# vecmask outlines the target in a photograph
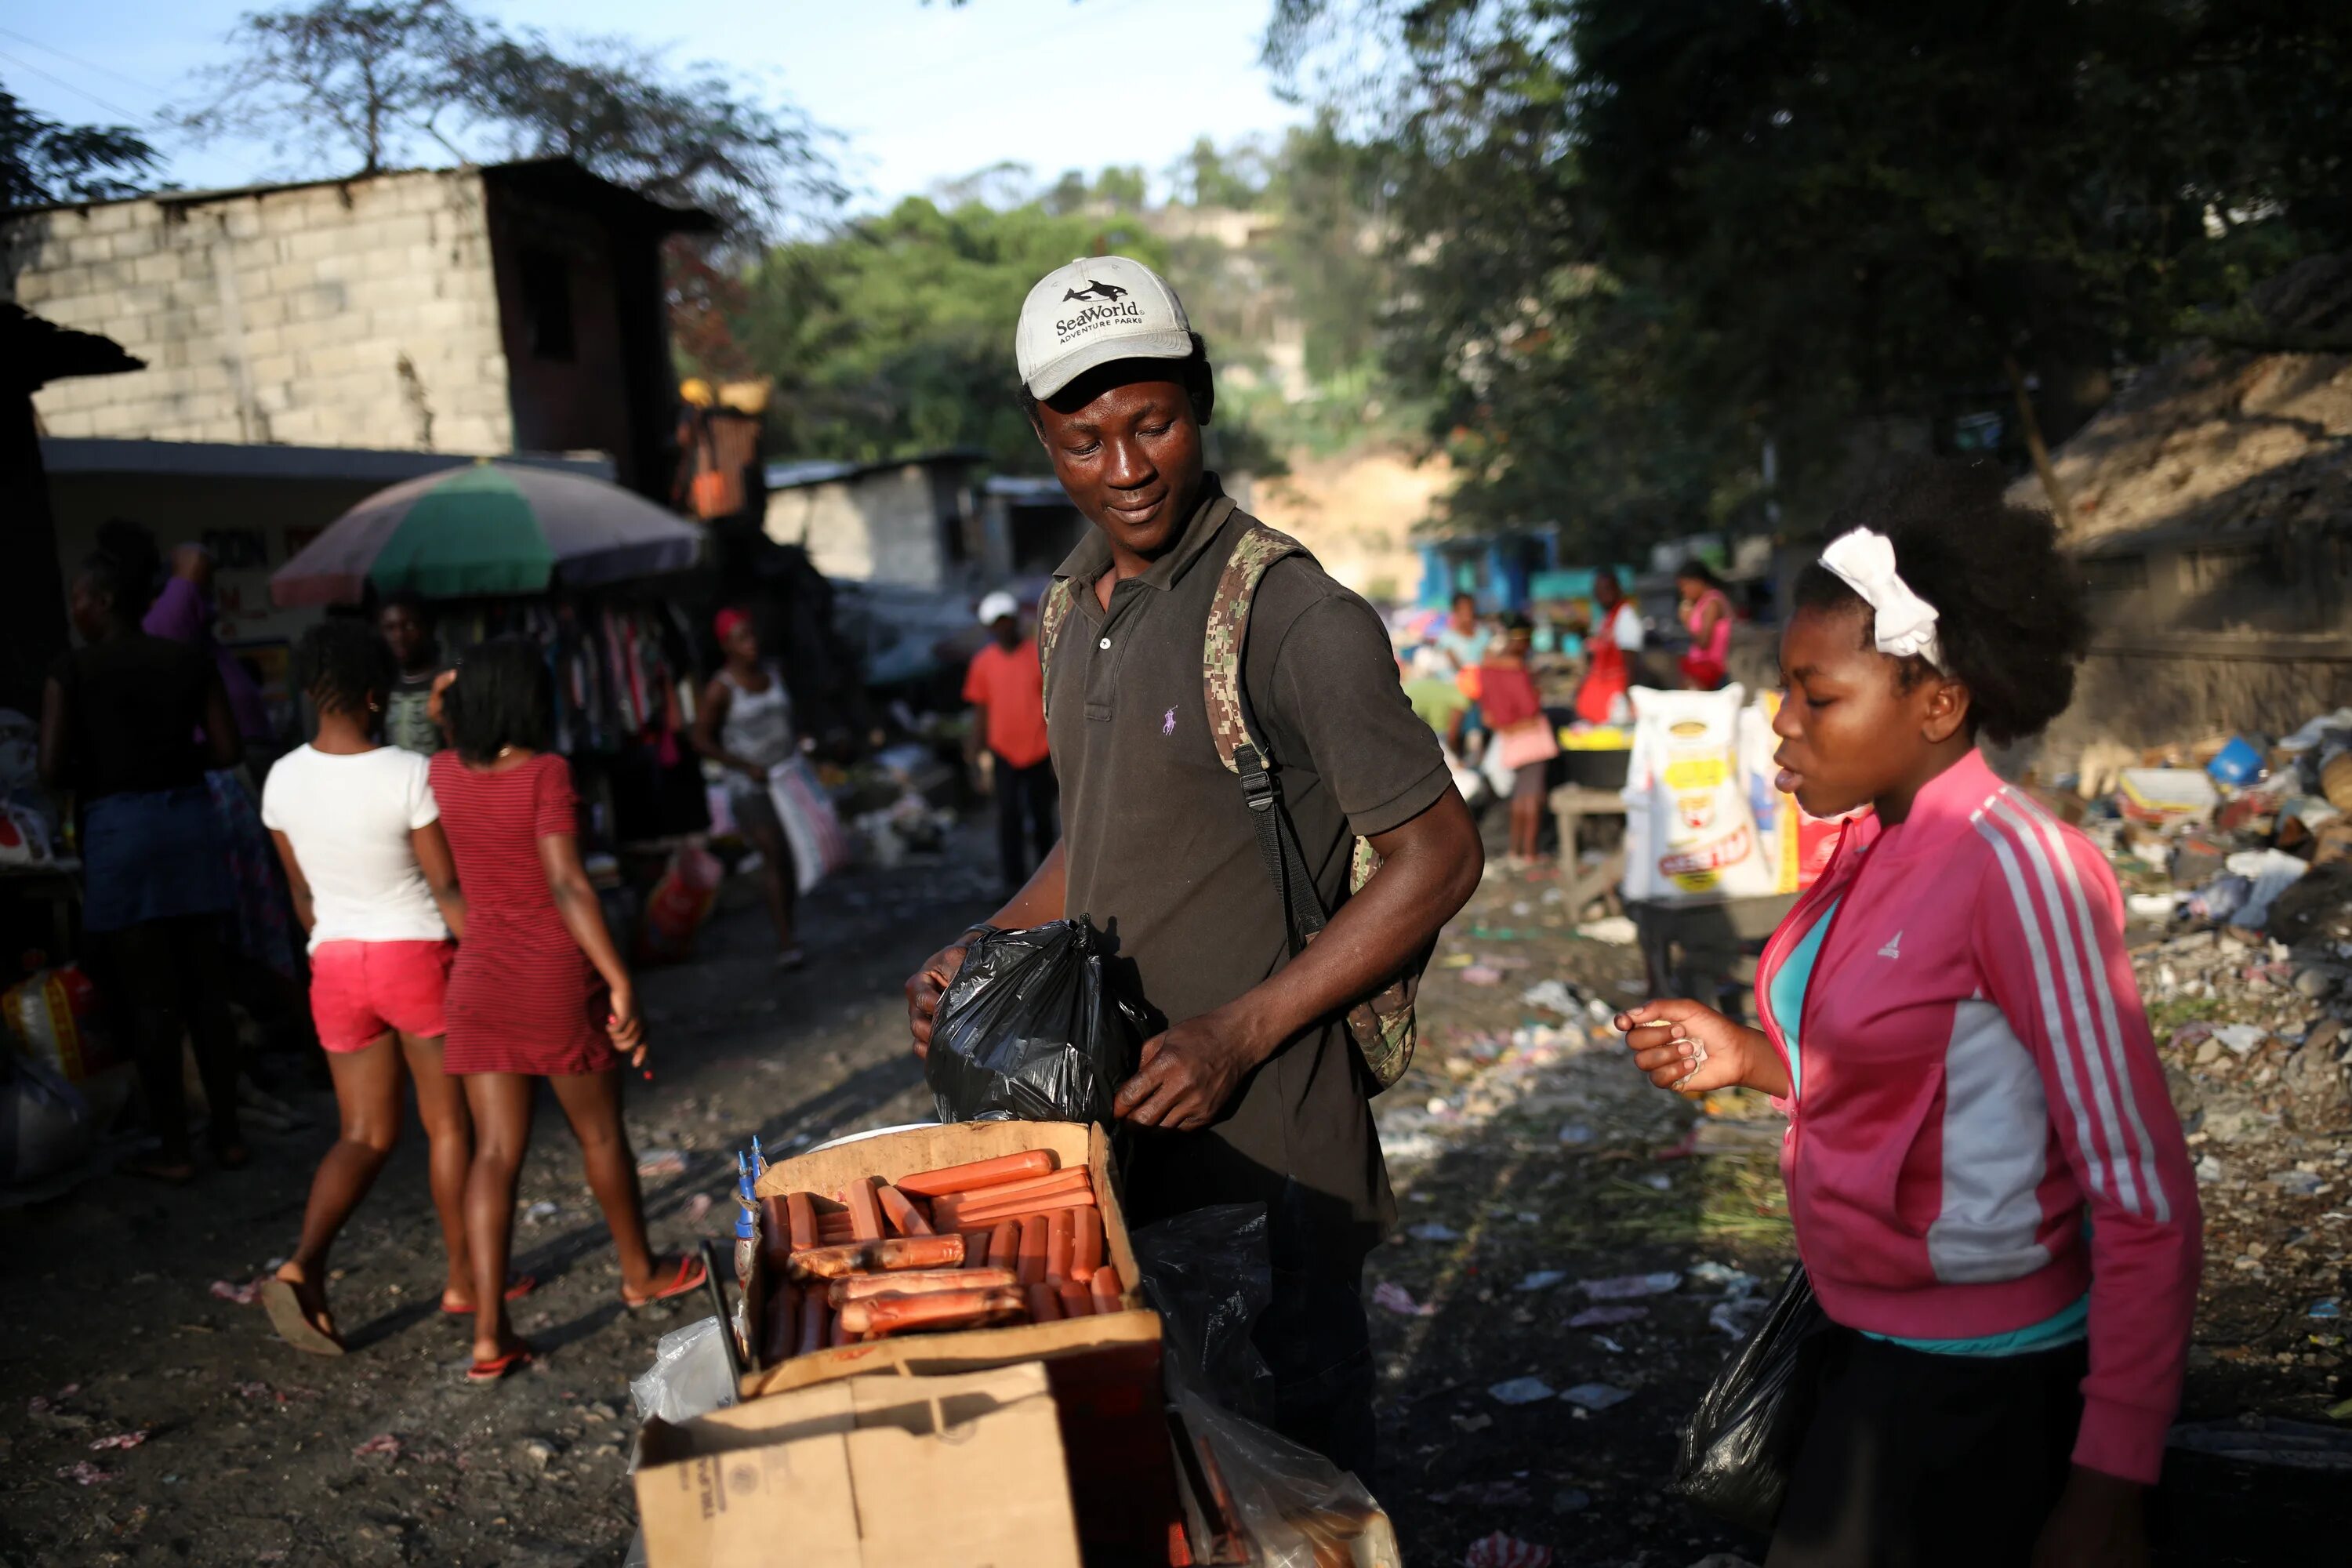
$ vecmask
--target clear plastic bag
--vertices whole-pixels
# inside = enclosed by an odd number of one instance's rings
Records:
[[[1123,995],[1111,973],[1109,939],[1081,919],[983,934],[972,943],[938,1009],[924,1068],[940,1121],[949,1122],[997,1119],[1113,1122],[1112,1096],[1134,1068],[1145,1031],[1145,1016]]]
[[[1211,1532],[1236,1531],[1245,1542],[1245,1560],[1260,1568],[1394,1568],[1401,1561],[1389,1521],[1357,1477],[1250,1417],[1268,1405],[1269,1373],[1251,1338],[1256,1320],[1272,1298],[1272,1275],[1265,1207],[1254,1204],[1202,1207],[1139,1228],[1131,1235],[1143,1291],[1160,1317],[1171,1394],[1192,1449],[1186,1468]]]
[[[1389,1519],[1357,1478],[1319,1455],[1221,1406],[1197,1392],[1180,1388],[1175,1400],[1210,1495],[1201,1500],[1212,1518],[1228,1520],[1241,1527],[1254,1568],[1401,1568],[1402,1560]]]
[[[1672,1489],[1718,1519],[1761,1532],[1770,1532],[1781,1510],[1794,1460],[1811,1423],[1819,1391],[1828,1321],[1815,1299],[1802,1264],[1792,1268],[1758,1329],[1716,1376],[1683,1434]]]
[[[721,1338],[719,1319],[709,1316],[662,1336],[657,1344],[656,1362],[646,1373],[630,1382],[631,1394],[640,1420],[656,1417],[677,1425],[736,1404],[737,1386]]]
[[[15,1055],[0,1045],[0,1186],[37,1182],[73,1166],[85,1157],[96,1140],[98,1124],[89,1103],[77,1089],[40,1059]]]

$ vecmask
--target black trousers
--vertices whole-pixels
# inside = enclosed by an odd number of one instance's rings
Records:
[[[1018,889],[1051,851],[1059,836],[1057,816],[1058,785],[1049,758],[1026,768],[1013,766],[1000,753],[993,753],[998,819],[998,836],[1001,869],[1007,889]],[[1025,852],[1033,846],[1034,860]]]
[[[1819,1405],[1798,1458],[1765,1568],[2023,1568],[2066,1483],[2083,1404],[2078,1386],[2088,1363],[2084,1344],[2011,1357],[1953,1356],[1919,1352],[1840,1329],[1828,1354]]]
[[[236,1101],[237,1039],[226,989],[226,963],[219,939],[220,916],[206,914],[153,920],[106,933],[92,933],[101,984],[110,995],[118,1027],[128,1034],[152,1131],[162,1142],[161,1158],[173,1163],[187,1158],[186,1105],[182,1069],[182,1033],[191,1041],[209,1108],[209,1141],[216,1152],[242,1141]]]

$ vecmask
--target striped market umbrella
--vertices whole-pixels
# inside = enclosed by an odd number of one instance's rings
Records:
[[[281,607],[360,602],[371,585],[381,594],[407,588],[431,598],[535,594],[559,581],[570,586],[587,586],[682,569],[694,563],[702,539],[698,529],[639,496],[604,480],[560,470],[484,461],[393,485],[353,506],[271,576],[271,598]]]

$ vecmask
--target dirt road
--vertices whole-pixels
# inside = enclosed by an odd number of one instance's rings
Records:
[[[10,1222],[0,1292],[0,1563],[614,1565],[631,1536],[626,1382],[701,1304],[631,1314],[619,1305],[608,1244],[551,1102],[523,1180],[517,1263],[542,1282],[517,1319],[545,1356],[531,1372],[488,1391],[464,1385],[465,1328],[437,1312],[438,1252],[418,1145],[404,1149],[337,1253],[336,1304],[354,1353],[326,1361],[286,1351],[257,1309],[221,1299],[290,1247],[311,1164],[332,1131],[327,1095],[295,1096],[310,1127],[259,1143],[253,1167],[177,1192],[111,1178]],[[1494,877],[1448,934],[1424,995],[1421,1064],[1378,1108],[1401,1201],[1398,1235],[1373,1257],[1367,1281],[1382,1364],[1383,1496],[1415,1564],[1453,1564],[1494,1531],[1553,1549],[1557,1564],[1685,1565],[1723,1552],[1761,1560],[1761,1543],[1705,1524],[1663,1494],[1679,1423],[1790,1257],[1773,1158],[1778,1125],[1733,1100],[1703,1115],[1631,1074],[1595,1016],[1635,994],[1635,950],[1578,935],[1542,878]],[[899,984],[916,961],[990,906],[976,839],[956,862],[857,874],[811,901],[812,963],[800,976],[773,977],[757,911],[735,907],[714,922],[692,964],[644,976],[657,1078],[632,1092],[630,1118],[658,1246],[721,1235],[732,1151],[756,1129],[772,1149],[929,1115],[917,1066],[905,1048]],[[2293,1538],[2324,1542],[2323,1490],[2245,1468],[2175,1467],[2179,1563],[2326,1560],[2272,1553]],[[2192,1414],[2237,1414],[2241,1388],[2193,1380]],[[2257,1540],[2232,1527],[2252,1508],[2266,1525]]]

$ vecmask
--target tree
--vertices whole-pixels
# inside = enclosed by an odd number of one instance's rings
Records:
[[[1246,209],[1255,206],[1266,192],[1272,163],[1261,143],[1246,139],[1223,150],[1204,135],[1171,169],[1173,202],[1190,206]]]
[[[792,107],[755,100],[713,66],[670,73],[659,55],[620,38],[590,38],[562,47],[536,29],[512,34],[444,0],[394,0],[383,5],[320,0],[305,9],[246,14],[228,37],[237,58],[206,74],[215,95],[180,121],[199,137],[234,132],[346,147],[365,174],[413,155],[421,138],[456,158],[562,156],[658,200],[701,206],[720,219],[727,240],[751,243],[774,232],[793,213],[827,210],[844,195],[833,174],[826,136]]]
[[[461,101],[484,125],[488,137],[512,157],[569,157],[592,172],[661,201],[710,211],[729,238],[748,241],[776,232],[791,213],[829,209],[846,195],[833,174],[825,134],[795,110],[751,100],[713,67],[692,68],[695,74],[674,80],[660,73],[659,59],[625,38],[586,39],[567,55],[537,30],[520,36],[484,36],[464,61]]]
[[[1375,25],[1393,52],[1368,97],[1341,100],[1392,150],[1415,336],[1403,363],[1444,392],[1448,411],[1486,410],[1477,439],[1509,454],[1505,474],[1554,473],[1578,500],[1601,432],[1640,433],[1716,466],[1703,489],[1717,510],[1753,489],[1753,453],[1772,439],[1800,491],[1832,484],[1860,422],[1890,415],[1927,418],[2000,398],[2054,440],[2104,397],[2109,370],[2158,354],[2287,258],[2352,239],[2352,165],[2341,157],[2352,68],[2352,16],[2316,0],[2076,0],[2066,5],[1977,0],[1431,0],[1408,8],[1279,0],[1272,47],[1303,79],[1323,41]],[[1516,385],[1517,366],[1564,354],[1594,356],[1583,371],[1551,378],[1563,401],[1481,401],[1481,385]],[[1646,343],[1632,362],[1608,345]]]
[[[1014,397],[1011,330],[1027,291],[1040,276],[1076,256],[1116,250],[1164,266],[1166,250],[1130,218],[1120,215],[1053,214],[1035,202],[1001,210],[973,201],[948,208],[917,196],[881,216],[852,223],[836,235],[773,246],[745,276],[746,299],[733,330],[758,371],[776,377],[783,433],[778,449],[860,460],[949,447],[980,447],[1007,469],[1033,471],[1043,466],[1034,438]]]
[[[179,117],[182,128],[201,140],[234,133],[269,137],[282,153],[289,143],[341,142],[358,157],[360,174],[380,173],[420,133],[454,155],[463,156],[441,130],[463,108],[465,67],[481,42],[479,26],[446,0],[395,0],[392,4],[353,5],[345,0],[321,0],[307,9],[245,13],[227,37],[237,58],[202,73],[213,94],[206,105]]]
[[[26,108],[12,95],[0,89],[0,210],[71,202],[107,201],[138,194],[162,165],[161,154],[127,126],[73,126],[49,120]]]

